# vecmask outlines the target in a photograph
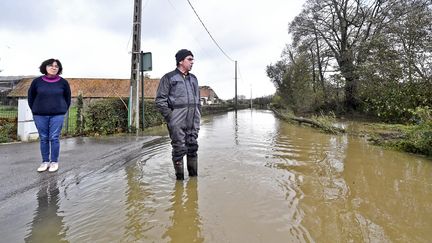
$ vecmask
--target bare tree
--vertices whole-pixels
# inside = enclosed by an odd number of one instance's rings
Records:
[[[432,2],[429,0],[407,0],[395,2],[391,9],[390,15],[391,14],[393,21],[391,22],[386,30],[386,34],[393,45],[393,49],[398,52],[401,60],[404,66],[404,73],[406,78],[410,83],[418,79],[432,81],[432,24]]]
[[[374,37],[374,35],[380,32],[388,18],[387,9],[388,1],[384,0],[308,0],[305,8],[301,14],[291,23],[289,31],[294,35],[294,42],[304,42],[314,38],[318,47],[320,42],[323,42],[330,51],[338,66],[339,70],[345,81],[345,103],[348,110],[356,109],[358,105],[358,79],[357,67],[364,60],[365,48],[364,44]]]

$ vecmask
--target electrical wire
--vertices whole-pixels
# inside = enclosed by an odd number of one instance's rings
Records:
[[[198,49],[200,50],[201,54],[201,56],[210,56],[210,55],[207,51],[203,46],[195,35],[191,34],[191,35],[194,39],[199,48]],[[180,10],[174,6],[174,5],[171,0],[167,0],[170,6],[173,10],[179,12],[177,13],[181,14]]]
[[[219,49],[230,61],[234,62],[234,60],[227,55],[225,51],[224,51],[213,37],[210,32],[205,25],[201,19],[193,6],[189,0],[187,0],[187,1],[197,17],[210,37]]]

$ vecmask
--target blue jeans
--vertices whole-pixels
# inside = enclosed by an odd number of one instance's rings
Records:
[[[42,157],[43,162],[58,162],[60,147],[59,139],[63,124],[64,119],[64,115],[43,116],[39,115],[33,115],[34,121],[39,134],[40,145],[40,149]],[[49,158],[51,154],[51,159]]]

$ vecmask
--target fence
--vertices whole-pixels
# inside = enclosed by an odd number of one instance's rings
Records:
[[[63,134],[74,134],[76,130],[77,126],[76,124],[77,118],[77,107],[73,106],[71,106],[68,112],[65,117],[64,125],[63,130],[62,129]]]
[[[0,142],[11,142],[17,138],[18,116],[18,106],[10,106],[0,105],[0,127],[2,131],[0,135]],[[62,132],[65,135],[70,134],[74,134],[76,130],[76,117],[77,111],[76,107],[72,106],[69,110],[65,117],[65,120]]]
[[[13,120],[17,118],[18,114],[18,107],[16,106],[8,106],[0,105],[0,119],[8,119]]]
[[[18,114],[18,106],[17,99],[15,99],[7,97],[8,93],[9,93],[8,90],[0,90],[0,119],[9,119],[13,120],[17,118]]]

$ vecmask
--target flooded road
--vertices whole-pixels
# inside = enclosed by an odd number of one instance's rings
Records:
[[[289,124],[279,120],[270,111],[250,110],[241,111],[203,117],[199,140],[199,175],[196,179],[186,177],[184,181],[176,181],[172,166],[170,141],[164,127],[146,131],[150,135],[161,135],[156,139],[143,143],[143,148],[119,158],[120,162],[109,164],[80,180],[72,173],[57,176],[52,174],[40,174],[40,179],[49,182],[13,198],[9,198],[0,210],[1,218],[0,242],[276,242],[430,242],[432,235],[432,161],[421,157],[387,150],[367,144],[363,139],[346,135],[330,135],[321,133],[313,129]]]

